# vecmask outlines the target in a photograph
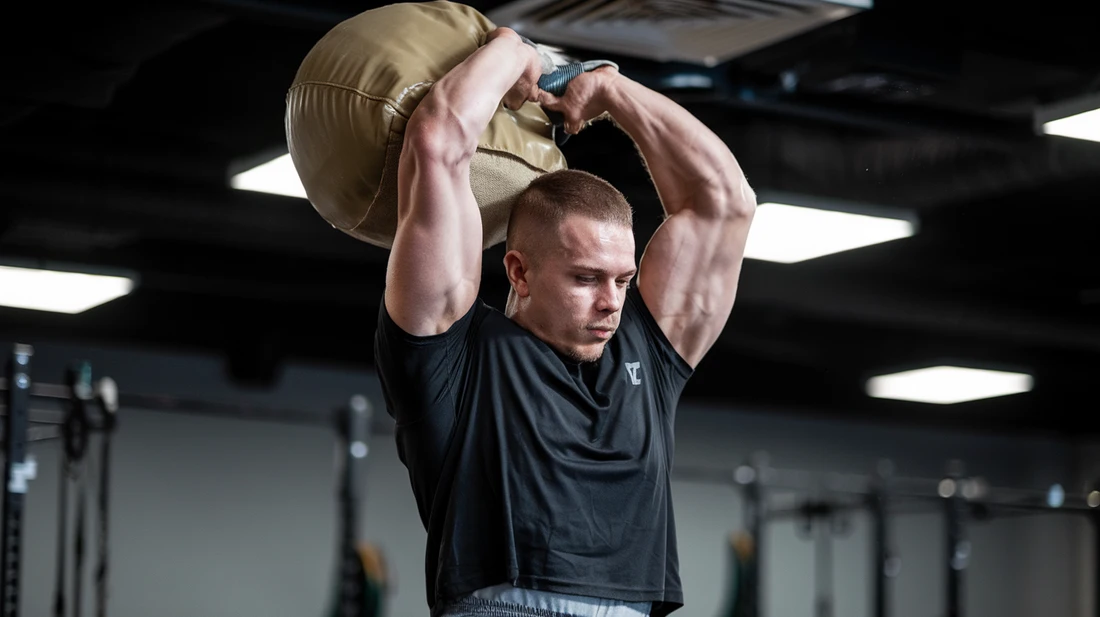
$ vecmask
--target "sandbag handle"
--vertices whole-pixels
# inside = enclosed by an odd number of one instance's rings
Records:
[[[611,66],[618,69],[618,64],[605,60],[594,60],[592,61],[574,62],[560,67],[550,74],[544,74],[539,80],[538,84],[540,89],[560,97],[564,95],[570,82],[581,74],[605,66]]]
[[[565,94],[569,83],[580,74],[605,66],[611,66],[618,70],[618,64],[608,60],[577,61],[570,59],[564,63],[565,58],[558,49],[539,45],[521,34],[522,41],[536,49],[542,59],[543,69],[543,74],[537,83],[540,89],[560,97]],[[565,144],[570,136],[564,129],[564,116],[559,112],[548,110],[544,110],[553,126],[553,137],[555,142],[559,147]]]
[[[538,85],[540,89],[560,97],[564,95],[570,82],[581,74],[603,66],[612,66],[618,69],[618,64],[605,60],[594,60],[592,61],[574,62],[560,67],[552,73],[543,75],[539,80]],[[560,147],[566,143],[570,136],[564,129],[564,117],[561,113],[550,110],[544,110],[553,126],[553,136],[556,144]]]

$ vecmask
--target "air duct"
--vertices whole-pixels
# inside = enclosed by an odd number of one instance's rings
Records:
[[[661,62],[675,61],[714,66],[730,59],[853,15],[871,6],[871,0],[844,2],[813,0],[518,0],[486,13],[499,26],[507,26],[539,42]]]

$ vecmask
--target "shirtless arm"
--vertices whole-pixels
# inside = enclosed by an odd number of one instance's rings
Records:
[[[541,94],[542,105],[565,114],[567,132],[577,133],[585,122],[606,112],[634,140],[648,168],[667,216],[648,244],[639,267],[638,288],[648,308],[678,353],[694,368],[718,338],[732,310],[748,234],[757,201],[730,149],[698,119],[668,98],[606,67],[577,77],[562,98]]]
[[[489,34],[488,42],[437,81],[417,107],[407,123],[398,172],[398,223],[388,263],[384,303],[395,324],[414,336],[436,335],[445,331],[473,305],[480,283],[483,233],[480,212],[470,185],[470,162],[479,138],[502,103],[513,109],[537,97],[541,65],[535,50],[510,29],[500,28]]]

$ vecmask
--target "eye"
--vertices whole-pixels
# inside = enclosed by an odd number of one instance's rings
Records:
[[[621,279],[617,281],[617,283],[619,287],[628,287],[631,280],[627,279]]]
[[[596,283],[596,276],[578,275],[577,278],[578,281],[584,283]]]

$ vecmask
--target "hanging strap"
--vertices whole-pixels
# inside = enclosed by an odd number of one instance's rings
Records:
[[[72,582],[74,592],[73,611],[78,617],[81,610],[81,584],[83,580],[84,532],[85,504],[86,500],[83,467],[90,431],[87,409],[87,402],[92,398],[91,367],[85,362],[67,370],[66,381],[71,393],[69,409],[62,427],[64,460],[61,466],[57,571],[54,608],[54,617],[65,617],[67,601],[65,594],[66,572],[68,512],[68,492],[70,479],[76,480],[78,492],[76,544],[76,572]]]
[[[108,532],[109,528],[108,517],[108,487],[110,463],[111,437],[111,431],[107,430],[103,434],[101,444],[98,502],[98,563],[95,573],[96,597],[96,617],[106,617],[106,606],[108,571]]]
[[[67,546],[68,498],[69,472],[70,462],[66,453],[63,458],[60,467],[61,471],[59,482],[59,502],[56,577],[53,611],[53,617],[65,617],[66,600],[65,593],[65,581]]]
[[[79,462],[78,467],[78,474],[76,479],[77,493],[75,545],[74,574],[72,582],[73,592],[72,613],[74,617],[81,617],[83,606],[82,595],[84,577],[86,499],[86,488],[87,480],[83,462]]]
[[[102,378],[96,384],[96,395],[103,413],[103,423],[101,427],[101,443],[98,502],[98,519],[99,523],[98,538],[98,564],[95,575],[96,593],[96,617],[106,617],[108,579],[109,483],[109,473],[111,466],[111,448],[112,436],[117,424],[117,413],[119,406],[119,399],[117,386],[111,378]]]

